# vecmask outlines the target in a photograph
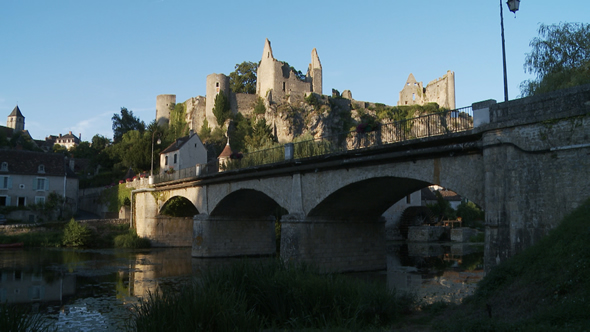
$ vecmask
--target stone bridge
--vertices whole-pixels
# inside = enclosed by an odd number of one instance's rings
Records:
[[[385,266],[385,238],[383,213],[396,202],[413,192],[434,183],[452,190],[476,203],[486,211],[486,239],[485,264],[488,269],[501,261],[531,245],[555,226],[564,216],[587,198],[590,181],[590,85],[497,104],[493,100],[473,104],[476,128],[465,132],[392,144],[385,146],[225,172],[164,183],[132,191],[132,222],[139,236],[148,236],[156,246],[192,246],[192,255],[196,257],[211,257],[276,254],[275,221],[279,220],[281,227],[280,255],[283,259],[314,262],[329,270],[362,270],[379,269]],[[174,218],[161,215],[162,208],[175,196],[191,202],[197,212],[194,218]]]

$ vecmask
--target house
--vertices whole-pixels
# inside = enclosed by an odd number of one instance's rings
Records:
[[[36,221],[40,218],[54,218],[58,216],[41,215],[43,212],[23,208],[36,204],[49,202],[50,195],[55,194],[51,197],[66,199],[60,210],[62,213],[66,209],[73,214],[77,208],[78,188],[79,181],[69,167],[69,163],[63,154],[56,154],[19,150],[0,150],[0,206],[24,207],[7,213],[7,218]]]
[[[207,150],[197,134],[191,131],[188,136],[176,139],[174,142],[160,153],[160,173],[163,173],[172,170],[176,171],[190,167],[194,167],[198,164],[207,164]]]
[[[79,137],[74,136],[70,130],[69,133],[65,135],[62,136],[61,133],[57,137],[53,136],[52,135],[46,138],[46,141],[55,137],[55,139],[54,144],[58,144],[65,147],[65,148],[69,150],[72,147],[79,145],[81,141],[81,134],[79,134]]]
[[[462,201],[462,197],[455,192],[450,190],[445,189],[439,186],[430,186],[422,189],[422,201],[424,206],[429,205],[437,204],[438,202],[435,192],[439,192],[445,201],[449,202],[451,208],[455,210],[460,205]]]

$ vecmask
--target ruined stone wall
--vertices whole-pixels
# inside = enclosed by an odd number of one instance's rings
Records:
[[[235,114],[238,112],[245,116],[249,116],[253,113],[254,107],[258,96],[254,94],[250,94],[240,93],[236,94],[232,93],[232,97],[230,101],[231,103],[232,110]]]
[[[455,98],[455,83],[454,72],[448,70],[447,73],[441,77],[428,83],[425,89],[422,82],[417,82],[412,74],[410,74],[402,90],[400,91],[399,96],[398,106],[423,105],[433,102],[437,103],[441,107],[452,109],[456,109]]]
[[[424,105],[431,102],[435,102],[441,107],[452,109],[456,109],[455,100],[455,83],[454,72],[448,70],[445,75],[439,78],[428,83],[426,87],[426,93],[424,99]]]
[[[189,127],[189,130],[193,130],[193,132],[198,133],[202,126],[203,122],[206,117],[206,98],[202,96],[198,96],[187,99],[184,103],[186,108],[186,121]]]

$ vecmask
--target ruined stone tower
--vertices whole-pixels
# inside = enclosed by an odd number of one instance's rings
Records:
[[[417,82],[412,73],[409,76],[403,89],[400,91],[399,96],[398,106],[409,105],[424,105],[432,102],[436,103],[441,107],[449,109],[456,109],[455,98],[455,79],[454,72],[449,70],[446,74],[439,78],[428,83],[428,84],[425,88],[422,82]]]
[[[312,50],[311,60],[305,80],[299,79],[296,74],[286,63],[279,61],[274,58],[270,41],[266,39],[260,64],[257,71],[257,85],[256,94],[262,98],[266,98],[271,102],[278,102],[287,95],[292,95],[294,94],[303,95],[311,91],[322,95],[322,67],[316,49]]]
[[[215,104],[215,99],[217,95],[222,91],[229,100],[230,98],[230,88],[229,77],[223,74],[214,74],[207,75],[206,84],[206,118],[210,128],[218,127],[217,121],[213,113],[213,109]],[[219,124],[220,126],[224,124]]]
[[[157,96],[156,105],[156,120],[158,125],[163,125],[169,123],[170,115],[170,107],[176,103],[176,95],[172,94],[162,94]]]
[[[13,128],[15,132],[19,132],[24,130],[25,126],[25,118],[22,114],[18,106],[18,104],[9,115],[7,119],[7,127],[12,128]]]

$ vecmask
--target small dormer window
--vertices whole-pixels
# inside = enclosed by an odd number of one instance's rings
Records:
[[[38,173],[45,173],[45,169],[44,165],[39,165],[38,168]]]
[[[8,171],[8,163],[6,162],[2,162],[0,170],[3,171]]]

